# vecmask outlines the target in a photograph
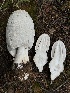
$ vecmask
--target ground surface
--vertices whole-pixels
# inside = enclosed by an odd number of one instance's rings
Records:
[[[6,0],[2,6],[3,1],[1,0],[0,3],[1,8],[0,13],[0,93],[70,93],[70,29],[69,25],[70,23],[69,17],[70,11],[70,1],[68,0],[32,0],[29,2],[18,2],[17,4],[17,0]],[[48,62],[44,67],[44,69],[42,73],[39,73],[39,72],[33,61],[33,57],[35,54],[34,46],[32,48],[29,52],[30,62],[25,65],[22,66],[25,67],[20,70],[16,69],[16,68],[12,70],[13,60],[12,56],[9,53],[6,46],[6,26],[9,15],[13,12],[12,11],[16,10],[19,9],[25,9],[30,14],[34,21],[35,25],[36,36],[35,37],[35,41],[34,45],[35,45],[36,42],[38,38],[42,33],[46,33],[50,36],[51,40],[51,44],[50,49],[48,53],[48,58],[49,56]],[[64,43],[66,47],[67,53],[66,59],[64,63],[65,68],[63,72],[63,73],[59,74],[61,75],[55,79],[52,85],[50,83],[50,73],[48,65],[51,59],[50,55],[51,51],[51,48],[54,42],[59,39],[62,40]],[[29,73],[29,76],[27,80],[24,80],[24,71],[25,73]],[[22,79],[23,77],[23,80],[20,79]],[[20,0],[22,1],[24,0]]]

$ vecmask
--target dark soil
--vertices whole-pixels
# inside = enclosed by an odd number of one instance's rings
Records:
[[[20,3],[17,5],[20,7],[16,7],[14,4],[17,2],[13,3],[9,3],[7,7],[2,9],[2,11],[0,11],[0,93],[70,93],[70,24],[69,26],[70,22],[70,1],[68,0],[31,0],[30,2],[26,2]],[[21,69],[16,69],[18,68],[12,69],[13,63],[13,58],[9,53],[7,49],[6,40],[6,26],[8,18],[12,12],[13,11],[18,9],[25,9],[31,16],[34,21],[35,25],[35,32],[36,30],[35,41],[34,45],[32,48],[29,52],[30,62],[28,62],[25,66],[23,63],[23,68]],[[59,40],[59,39],[63,41],[66,47],[66,55],[67,53],[66,59],[64,63],[64,65],[65,69],[64,69],[63,73],[59,74],[61,75],[55,79],[52,84],[50,84],[51,82],[50,77],[50,73],[48,65],[51,59],[51,48],[55,41]],[[35,65],[33,61],[33,58],[35,54],[35,45],[38,38],[42,33],[46,33],[50,36],[51,40],[51,44],[50,49],[48,53],[48,58],[49,56],[48,62],[44,67],[43,72],[41,73],[39,73],[38,69]],[[27,80],[24,80],[24,72],[27,73],[29,73],[29,76]],[[20,79],[23,78],[23,80]],[[2,2],[1,0],[1,2],[0,5]]]

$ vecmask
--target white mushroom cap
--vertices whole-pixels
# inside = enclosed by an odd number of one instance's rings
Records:
[[[40,73],[41,71],[42,73],[43,67],[47,62],[47,57],[48,59],[46,52],[42,53],[44,52],[36,52],[35,56],[34,57],[34,61],[36,66],[38,67]]]
[[[59,55],[58,59],[59,57],[61,61],[62,58],[62,62],[64,62],[66,57],[66,49],[64,43],[60,40],[59,40],[55,42],[52,47],[51,55],[52,59],[57,56],[57,52],[59,54],[58,57]]]
[[[34,61],[39,70],[39,72],[42,72],[43,68],[43,67],[47,62],[47,57],[48,59],[46,51],[47,52],[48,52],[50,44],[50,38],[47,34],[43,34],[38,38],[35,48],[36,53],[34,57]]]
[[[24,47],[29,49],[33,46],[35,33],[33,20],[32,19],[28,13],[29,12],[27,12],[24,10],[16,10],[18,11],[14,11],[10,16],[8,20],[8,21],[6,29],[6,41],[9,49],[8,50],[10,51],[17,48],[22,46],[23,44]]]
[[[51,55],[52,59],[50,63],[49,64],[50,71],[51,73],[51,80],[53,80],[60,75],[61,71],[62,73],[64,69],[63,61],[64,63],[66,56],[66,49],[64,43],[61,41],[59,40],[55,42],[52,47]]]

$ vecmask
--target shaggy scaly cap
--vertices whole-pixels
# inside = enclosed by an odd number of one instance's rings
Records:
[[[61,41],[59,40],[55,42],[52,47],[51,55],[52,59],[50,63],[49,64],[50,71],[51,73],[51,80],[53,80],[60,75],[61,71],[62,73],[64,69],[63,61],[64,63],[66,56],[66,49],[64,43]]]
[[[24,45],[24,47],[28,48],[26,47],[31,48],[33,45],[35,33],[33,20],[32,19],[28,13],[29,12],[27,12],[24,10],[16,10],[18,11],[14,11],[10,16],[8,20],[7,26],[6,29],[6,41],[8,46],[10,50],[13,49],[14,49],[23,45]]]

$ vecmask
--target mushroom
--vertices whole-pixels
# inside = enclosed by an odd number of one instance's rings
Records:
[[[52,81],[57,77],[59,76],[62,71],[63,73],[64,67],[63,62],[65,61],[66,55],[66,49],[64,43],[60,40],[59,40],[55,42],[52,47],[51,55],[52,59],[50,63],[49,62],[49,66],[51,74],[51,81]]]
[[[27,12],[24,10],[20,10],[22,9],[15,11],[10,15],[10,16],[8,20],[7,26],[6,29],[6,36],[7,48],[10,54],[14,57],[15,57],[14,63],[18,63],[18,67],[20,63],[22,63],[26,64],[27,62],[28,60],[29,62],[28,49],[29,51],[32,47],[33,46],[35,33],[33,20],[32,19],[28,13],[29,12]]]
[[[49,38],[48,34],[44,34],[46,33],[43,34],[38,38],[35,48],[36,53],[33,60],[34,60],[35,63],[39,70],[39,72],[42,72],[43,68],[43,67],[47,62],[47,53],[45,52],[48,52],[50,44],[50,36]]]

